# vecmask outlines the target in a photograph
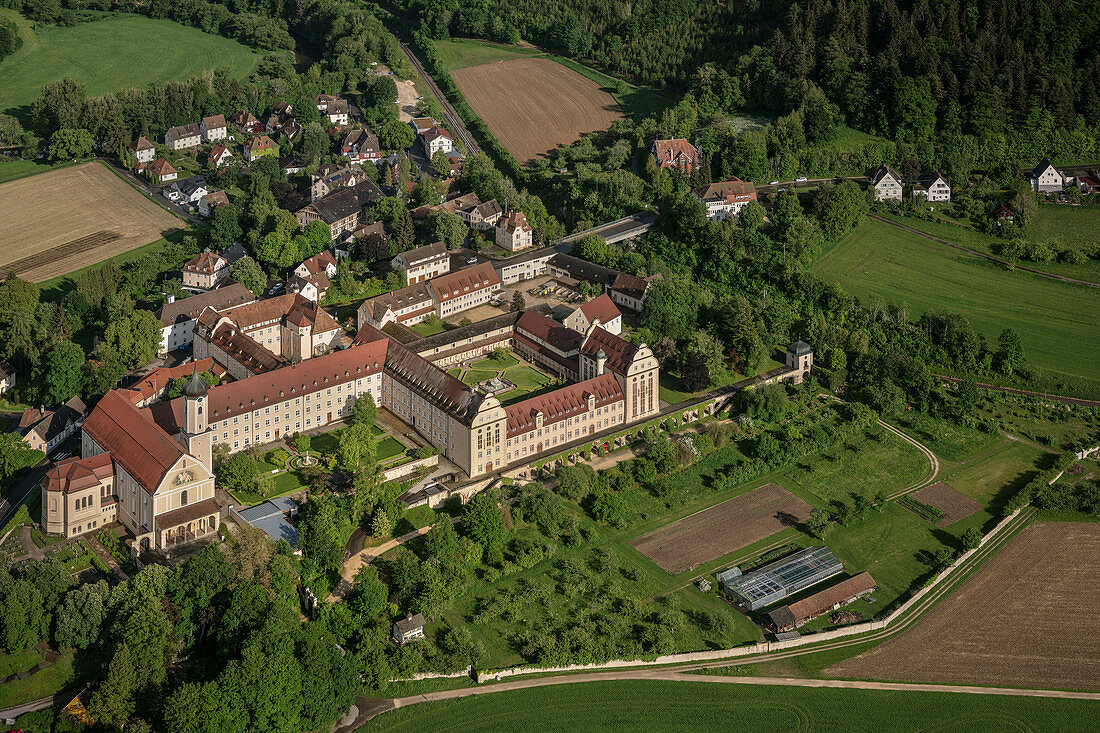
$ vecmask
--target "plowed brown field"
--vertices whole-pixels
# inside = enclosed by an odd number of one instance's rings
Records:
[[[617,102],[594,81],[550,59],[530,58],[496,62],[451,71],[452,77],[474,110],[485,122],[495,137],[519,162],[524,163],[561,145],[572,143],[584,133],[605,130],[623,114]]]
[[[922,503],[933,507],[945,515],[935,525],[939,527],[945,527],[968,517],[981,510],[982,506],[973,499],[959,492],[941,480],[912,494],[913,498]]]
[[[0,277],[12,271],[24,279],[39,282],[63,275],[160,239],[167,232],[182,228],[183,223],[167,211],[148,199],[100,163],[87,164],[39,174],[0,185],[0,231],[5,245],[0,253]]]
[[[869,651],[826,669],[828,676],[919,682],[1064,689],[1100,690],[1100,636],[1097,632],[1097,609],[1100,605],[1100,576],[1095,559],[1100,555],[1100,523],[1044,523],[1031,525],[982,566],[962,587],[937,605],[909,631]]]
[[[770,536],[795,523],[805,520],[810,514],[812,507],[777,484],[772,483],[696,513],[634,539],[629,544],[668,572],[676,574],[718,558]]]

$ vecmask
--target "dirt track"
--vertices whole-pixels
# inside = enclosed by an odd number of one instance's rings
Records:
[[[507,60],[452,71],[452,77],[477,114],[483,119],[497,139],[521,164],[562,145],[572,143],[584,133],[605,130],[623,114],[614,98],[593,81],[570,69],[549,59],[532,58]]]
[[[797,522],[805,521],[813,507],[777,484],[771,483],[684,518],[634,539],[629,544],[670,573],[676,574],[723,556],[772,535]]]
[[[1100,584],[1094,560],[1100,552],[1100,523],[1044,523],[1028,526],[958,590],[933,609],[908,632],[860,655],[828,668],[825,673],[837,677],[905,680],[915,682],[1100,690],[1100,637],[1096,633],[1096,609],[1100,602]]]
[[[184,224],[169,212],[149,200],[100,163],[92,162],[0,184],[0,231],[4,232],[5,246],[0,257],[0,275],[13,270],[22,278],[38,282],[56,277],[118,255],[161,238],[167,232],[181,228]]]

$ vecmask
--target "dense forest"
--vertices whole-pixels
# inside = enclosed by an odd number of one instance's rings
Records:
[[[484,0],[414,0],[408,9],[421,17],[421,31],[437,39],[449,34],[506,40],[512,26],[524,38],[569,56],[586,59],[615,73],[655,86],[694,89],[735,99],[748,108],[783,114],[800,107],[810,84],[822,89],[850,125],[869,132],[894,137],[909,134],[919,138],[927,127],[960,125],[963,130],[995,135],[1007,124],[1040,124],[1068,129],[1096,123],[1095,111],[1100,105],[1100,67],[1093,56],[1100,30],[1100,15],[1088,0],[972,0],[936,3],[921,0],[749,0],[743,3],[690,4],[671,0],[607,4],[560,0],[505,0],[491,5]]]

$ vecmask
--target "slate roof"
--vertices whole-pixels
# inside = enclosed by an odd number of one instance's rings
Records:
[[[167,131],[167,135],[177,138],[200,136],[201,132],[199,124],[195,123],[186,123],[188,124],[172,127]]]
[[[890,167],[884,164],[876,171],[871,180],[871,185],[876,185],[884,179],[888,173],[893,179],[899,183],[902,181],[901,177]]]
[[[443,242],[438,242],[431,244],[422,246],[397,254],[396,259],[400,260],[403,268],[407,270],[413,267],[437,260],[448,258],[449,256],[446,246]]]
[[[619,272],[615,270],[569,255],[559,253],[550,258],[548,262],[550,266],[564,271],[577,278],[608,286],[612,284]]]
[[[309,204],[307,208],[312,207],[323,220],[330,225],[348,218],[359,213],[370,204],[382,197],[382,191],[372,182],[365,180],[350,186],[338,189]]]

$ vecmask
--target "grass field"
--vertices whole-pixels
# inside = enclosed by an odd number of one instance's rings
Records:
[[[21,680],[11,680],[0,686],[0,708],[6,708],[55,694],[77,681],[77,675],[74,671],[74,652],[70,650],[61,654],[56,663]]]
[[[517,732],[634,730],[651,731],[747,730],[778,733],[843,731],[877,733],[884,731],[912,732],[923,731],[981,733],[1010,730],[1079,731],[1095,716],[1096,703],[1089,701],[944,693],[799,688],[791,687],[630,680],[540,687],[409,706],[379,716],[359,730],[364,731],[410,732],[475,730],[489,727]]]
[[[542,55],[541,51],[535,48],[518,46],[513,46],[469,39],[437,40],[434,45],[441,64],[447,72],[478,65],[532,56]]]
[[[68,164],[69,163],[53,164],[28,160],[13,160],[0,162],[0,183],[24,177],[46,172]]]
[[[1026,240],[1051,243],[1057,248],[1075,248],[1089,254],[1100,247],[1100,208],[1049,204],[1043,204],[1021,234]],[[999,256],[999,247],[1007,241],[992,235],[944,223],[885,215],[886,217],[939,238],[988,254]],[[1062,276],[1100,283],[1100,260],[1090,259],[1080,264],[1020,261],[1019,265]]]
[[[1057,689],[1100,690],[1100,638],[1094,633],[1095,609],[1100,600],[1100,586],[1096,583],[1092,558],[1100,551],[1100,523],[1040,523],[1029,526],[993,557],[970,579],[907,632],[859,656],[825,670],[827,675],[843,677]]]
[[[484,121],[497,139],[522,164],[562,145],[571,144],[584,133],[605,130],[616,120],[623,116],[623,111],[616,100],[596,82],[547,58],[530,57],[500,61],[456,70],[450,74],[473,109]]]
[[[37,282],[49,280],[145,245],[184,227],[184,222],[148,199],[101,163],[93,162],[0,184],[0,199],[6,204],[0,211],[0,230],[4,231],[6,245],[0,257],[0,273],[13,271],[21,277]]]
[[[260,54],[235,41],[165,20],[153,20],[140,15],[125,14],[69,27],[47,26],[34,33],[31,23],[9,10],[0,10],[8,17],[16,17],[24,30],[24,45],[0,64],[0,111],[23,117],[46,83],[65,77],[72,78],[84,86],[89,97],[99,96],[125,88],[145,86],[152,81],[184,80],[214,68],[228,67],[236,77],[243,78],[252,72],[262,58]]]
[[[907,305],[914,320],[924,311],[959,312],[993,345],[1002,329],[1010,327],[1018,331],[1029,363],[1047,373],[1055,382],[1066,381],[1080,385],[1084,389],[1100,393],[1100,343],[1081,336],[1091,330],[1100,319],[1100,289],[1065,284],[1022,272],[1010,272],[970,256],[954,253],[941,245],[883,223],[869,220],[820,258],[813,268],[825,281],[837,283],[863,301],[876,296],[887,302]]]

